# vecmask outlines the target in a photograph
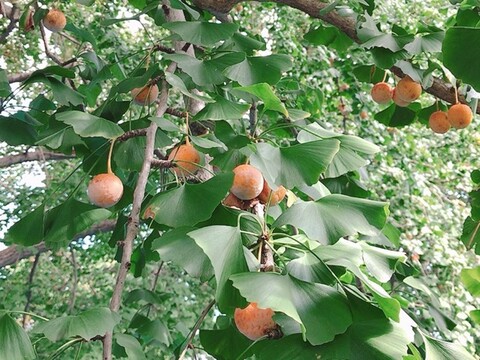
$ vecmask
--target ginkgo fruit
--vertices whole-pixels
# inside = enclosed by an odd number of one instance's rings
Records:
[[[461,103],[458,103],[451,106],[448,110],[447,114],[448,120],[452,126],[458,129],[462,129],[468,126],[471,122],[473,118],[473,114],[469,106]]]
[[[270,206],[274,206],[281,202],[285,196],[286,195],[286,191],[285,187],[281,186],[280,186],[275,190],[273,192],[266,181],[264,181],[264,185],[262,191],[258,196],[259,201],[264,204],[269,203]]]
[[[361,119],[367,119],[368,117],[368,112],[364,110],[362,110],[359,115]]]
[[[62,30],[63,30],[66,25],[66,18],[63,12],[57,9],[51,9],[45,16],[43,19],[43,25],[49,30],[53,32],[58,32]]]
[[[186,177],[195,174],[196,171],[198,171],[201,158],[200,153],[196,150],[194,146],[189,143],[186,143],[173,148],[168,157],[168,160],[175,162],[175,166],[170,169],[180,177]]]
[[[131,90],[131,95],[135,104],[140,105],[149,105],[153,103],[157,100],[159,93],[158,85],[154,84],[150,86],[146,86],[139,88],[135,88]]]
[[[115,174],[111,173],[103,173],[97,175],[92,178],[88,185],[87,194],[91,202],[96,205],[105,208],[110,207],[116,204],[121,198],[123,194],[123,185],[121,181]]]
[[[371,96],[374,101],[379,104],[387,104],[391,99],[392,101],[392,89],[390,85],[388,83],[384,82],[380,82],[375,84],[371,90]]]
[[[242,200],[250,200],[255,198],[262,192],[263,188],[264,180],[262,175],[260,171],[254,167],[248,164],[244,164],[238,166],[233,170],[234,176],[233,184],[230,190],[235,196]]]
[[[408,76],[403,77],[397,84],[395,90],[397,95],[399,99],[403,100],[405,102],[412,102],[419,98],[422,92],[422,88],[420,84]]]
[[[444,134],[445,133],[450,129],[451,125],[448,119],[447,114],[446,112],[442,111],[439,110],[432,113],[429,118],[429,125],[433,132],[440,134]]]
[[[411,102],[405,101],[398,96],[398,93],[395,88],[394,90],[393,88],[392,98],[394,102],[397,106],[404,107],[406,107],[411,104],[409,103]]]
[[[258,308],[256,303],[250,303],[245,309],[236,308],[234,312],[234,321],[238,330],[244,335],[251,340],[256,340],[265,336],[269,337],[272,332],[277,332],[278,326],[273,319],[274,312],[271,308],[264,309]]]

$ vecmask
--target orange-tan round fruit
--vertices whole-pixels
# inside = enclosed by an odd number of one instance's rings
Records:
[[[121,198],[123,194],[123,185],[121,181],[115,174],[111,173],[103,173],[97,175],[93,177],[89,183],[87,190],[87,194],[91,202],[96,205],[105,208],[110,207],[116,204]]]
[[[429,125],[433,132],[440,134],[444,134],[445,133],[450,129],[451,125],[448,119],[447,114],[446,112],[442,111],[435,111],[430,115],[429,120]]]
[[[404,107],[406,107],[411,104],[409,103],[411,102],[405,101],[398,96],[398,93],[395,88],[394,90],[393,88],[393,93],[392,98],[394,102],[397,106]]]
[[[255,198],[262,192],[263,188],[264,180],[262,175],[260,171],[254,167],[247,164],[237,166],[233,171],[234,173],[234,179],[233,184],[230,190],[235,196],[242,200],[250,200]]]
[[[176,166],[170,169],[174,172],[180,177],[184,177],[195,174],[195,173],[199,168],[199,164],[201,159],[200,154],[191,144],[182,144],[182,145],[174,147],[168,157],[168,160],[176,162]]]
[[[392,89],[390,85],[388,83],[384,82],[379,82],[374,85],[371,91],[371,96],[373,100],[379,104],[387,104],[391,99],[392,101]]]
[[[453,105],[448,109],[447,116],[449,121],[452,126],[458,129],[462,129],[468,126],[471,122],[473,118],[473,114],[469,106],[464,104],[458,103]]]
[[[135,88],[131,90],[131,95],[133,99],[135,104],[140,105],[149,105],[153,103],[157,100],[159,93],[158,85],[154,84],[150,86],[146,86],[139,88]]]
[[[258,198],[261,203],[266,204],[270,199],[270,206],[274,206],[281,202],[285,196],[286,195],[286,191],[285,187],[281,186],[280,186],[275,190],[273,192],[265,180],[262,192],[258,195]]]
[[[43,25],[49,30],[53,32],[58,32],[62,30],[63,30],[66,25],[66,18],[63,12],[57,9],[51,9],[46,15],[43,20]]]
[[[359,115],[361,119],[366,119],[368,118],[368,114],[367,111],[363,110],[362,110]]]
[[[420,84],[416,82],[408,76],[403,77],[397,84],[396,89],[396,93],[399,99],[403,100],[405,102],[412,102],[419,98],[422,92],[422,88]]]
[[[273,320],[274,311],[271,308],[263,309],[258,308],[256,303],[251,303],[244,309],[236,308],[234,314],[234,319],[237,329],[244,335],[251,340],[256,340],[264,336],[277,329],[277,325]]]

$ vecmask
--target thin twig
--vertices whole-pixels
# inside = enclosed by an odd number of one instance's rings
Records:
[[[26,297],[27,301],[24,308],[24,312],[28,312],[30,307],[32,294],[33,279],[39,260],[40,256],[39,252],[35,257],[31,270],[29,274],[27,285]],[[27,315],[25,314],[23,315],[22,324],[23,328],[27,327],[26,326],[27,319]]]
[[[75,252],[73,247],[70,247],[71,253],[72,273],[73,278],[72,279],[72,287],[67,311],[70,315],[71,314],[75,306],[76,296],[78,281],[78,269],[76,259]]]
[[[250,135],[252,137],[256,135],[256,130],[258,118],[257,110],[257,106],[255,101],[253,101],[251,106],[250,109],[249,115]]]
[[[191,331],[190,332],[186,342],[180,355],[178,359],[178,360],[182,360],[183,359],[193,340],[197,332],[205,318],[215,303],[215,299],[214,299],[209,302],[209,303],[203,310]]]

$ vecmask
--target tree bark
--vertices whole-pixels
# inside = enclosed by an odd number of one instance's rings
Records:
[[[19,154],[8,155],[0,158],[0,168],[4,168],[16,164],[33,161],[38,161],[59,160],[70,159],[75,157],[75,155],[69,155],[65,154],[39,150],[34,150],[36,151]]]
[[[18,261],[48,250],[44,242],[38,244],[27,248],[16,245],[12,245],[1,251],[0,252],[0,268],[17,263]],[[111,231],[115,228],[116,220],[106,220],[94,225],[90,228],[76,235],[72,240],[76,240],[92,235],[102,232],[106,232]]]

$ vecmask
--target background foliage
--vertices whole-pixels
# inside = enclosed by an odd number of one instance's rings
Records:
[[[352,287],[366,287],[385,314],[368,304],[369,320],[398,316],[395,299],[433,338],[416,341],[422,355],[430,348],[431,359],[449,358],[437,353],[440,346],[433,339],[455,340],[474,354],[479,346],[474,310],[478,308],[475,269],[478,257],[460,241],[464,221],[469,215],[474,228],[478,221],[475,202],[478,179],[475,175],[480,135],[474,126],[438,137],[426,127],[429,108],[436,100],[427,94],[402,114],[387,112],[369,99],[370,84],[384,77],[380,70],[371,73],[372,65],[387,69],[399,59],[413,59],[414,66],[424,70],[423,79],[428,84],[428,71],[448,81],[439,64],[444,29],[456,25],[478,27],[480,5],[468,0],[456,5],[434,0],[404,2],[383,1],[371,12],[373,2],[334,3],[343,15],[364,14],[363,33],[370,45],[358,46],[335,28],[289,7],[268,3],[248,2],[230,12],[241,33],[250,37],[246,44],[239,41],[232,46],[237,51],[245,49],[247,55],[269,56],[268,71],[255,58],[245,67],[213,72],[207,61],[195,65],[179,55],[152,52],[152,73],[159,76],[168,60],[176,61],[181,69],[180,78],[167,79],[174,89],[171,106],[184,110],[182,94],[198,87],[220,104],[220,96],[248,100],[252,92],[261,99],[258,133],[268,129],[263,138],[269,142],[254,145],[245,135],[248,130],[248,115],[235,122],[248,108],[237,109],[236,113],[209,106],[195,118],[215,121],[215,138],[198,138],[195,144],[213,156],[215,165],[227,171],[248,154],[264,174],[302,188],[288,174],[295,165],[288,162],[288,153],[282,153],[284,171],[262,165],[262,157],[278,145],[291,150],[294,159],[309,160],[299,134],[297,145],[281,114],[289,109],[290,119],[302,126],[314,122],[337,134],[331,144],[348,144],[341,134],[358,136],[380,147],[377,153],[372,148],[351,160],[349,171],[341,174],[327,168],[322,183],[333,193],[387,202],[391,211],[385,231],[389,241],[382,237],[369,240],[379,243],[379,250],[392,249],[392,243],[406,254],[407,262],[393,255],[391,264],[367,263],[365,256],[372,248],[339,248],[349,254],[360,254],[363,259],[351,266],[339,255],[321,258],[331,269],[348,268],[341,280]],[[165,21],[160,6],[148,1],[42,3],[43,9],[57,4],[68,16],[67,36],[51,34],[50,50],[65,60],[74,56],[82,58],[70,73],[55,67],[27,79],[26,85],[12,84],[13,98],[2,92],[1,154],[24,153],[36,142],[67,153],[77,139],[73,133],[58,138],[52,113],[78,109],[83,102],[87,111],[111,120],[122,118],[129,127],[147,127],[146,109],[130,107],[123,115],[121,107],[128,103],[129,77],[140,83],[148,51],[157,43],[170,47],[172,38],[196,43],[202,48],[201,57],[215,60],[217,40],[229,39],[237,28],[201,32],[206,23],[159,26]],[[106,324],[117,324],[114,354],[119,357],[173,358],[205,306],[216,296],[218,307],[207,316],[195,345],[218,358],[236,358],[249,344],[230,324],[228,307],[233,303],[219,289],[224,282],[239,299],[262,301],[250,290],[277,283],[310,293],[333,283],[305,270],[298,249],[280,256],[286,262],[289,275],[243,273],[230,278],[212,260],[221,255],[208,245],[213,229],[192,231],[191,226],[221,225],[220,239],[236,225],[224,213],[213,213],[214,205],[206,218],[190,223],[190,215],[172,219],[159,216],[143,225],[137,239],[120,318],[105,313]],[[39,255],[32,281],[28,281],[35,259],[0,268],[1,308],[10,313],[0,318],[1,325],[12,327],[10,317],[26,328],[39,359],[56,354],[62,343],[47,329],[34,328],[41,320],[14,312],[26,310],[49,319],[82,314],[89,309],[108,306],[113,291],[119,253],[114,244],[124,236],[122,225],[112,234],[96,234],[75,240],[59,237],[49,239],[55,250]],[[85,192],[88,175],[104,171],[107,147],[104,139],[90,138],[74,127],[84,144],[77,147],[79,159],[21,164],[8,167],[0,173],[4,190],[0,194],[0,218],[5,244],[12,245],[6,229],[45,202],[49,209],[64,203],[72,192],[76,200],[87,202]],[[2,45],[1,66],[7,75],[53,65],[44,53],[38,29],[29,33],[16,28]],[[283,303],[276,309],[303,323],[310,345],[320,345],[324,354],[355,358],[342,343],[367,343],[355,326],[342,335],[351,320],[346,318],[332,334],[342,336],[329,344],[307,321],[307,314],[295,314]],[[130,196],[142,160],[144,140],[137,137],[117,146],[114,161]],[[213,263],[200,269],[168,249],[175,248],[175,238],[196,243]],[[182,137],[183,120],[167,115],[169,125],[161,125],[156,145],[164,150]],[[68,347],[63,358],[98,358],[102,352],[100,341]],[[158,185],[167,189],[172,178],[167,171],[155,170],[146,191],[154,196]],[[450,65],[445,55],[445,65],[459,77],[473,79],[477,74],[456,74],[456,67],[471,68],[474,60],[464,51],[457,64]],[[284,356],[301,341],[297,330],[278,342]],[[293,206],[276,223],[298,225],[312,240],[316,235],[297,223]],[[272,349],[260,342],[251,349],[260,358],[273,358]],[[431,37],[418,52],[410,45],[417,31]],[[224,247],[237,245],[236,252],[251,240],[234,233]],[[113,92],[117,90],[119,103],[103,109],[96,107]],[[410,334],[389,333],[379,325],[392,342],[408,343]],[[377,358],[401,358],[407,351],[403,349],[379,349],[390,355]],[[179,227],[170,239],[158,240],[158,233],[167,230],[166,226]],[[77,86],[77,93],[67,92],[59,79],[71,79]],[[251,264],[232,261],[231,273],[244,272]],[[282,251],[295,244],[287,237],[275,239]],[[282,104],[256,82],[275,84],[274,90]],[[359,303],[351,312],[355,322],[367,305]],[[113,209],[127,215],[129,199]],[[28,132],[34,120],[43,123],[35,135]],[[478,44],[478,28],[464,45]],[[305,359],[319,349],[304,345]],[[319,175],[303,171],[307,183]],[[379,25],[379,35],[369,27],[368,20]],[[187,19],[192,20],[196,10],[188,6]],[[222,155],[220,141],[232,151]],[[160,209],[166,200],[160,196],[155,198]],[[309,130],[330,138],[310,124]],[[341,300],[332,305],[316,304],[334,310]],[[289,319],[277,319],[288,330]],[[9,20],[0,18],[0,28],[6,27]],[[76,331],[58,338],[76,338]],[[478,94],[469,89],[473,105]],[[400,62],[401,70],[408,72],[408,64]],[[21,124],[12,131],[11,119]],[[410,359],[417,359],[415,350],[410,349]],[[271,226],[279,210],[272,210]],[[463,240],[471,238],[467,225]],[[202,12],[202,20],[209,20],[211,15]],[[235,345],[218,340],[232,338]],[[303,132],[304,142],[313,141]],[[122,149],[129,161],[122,161]],[[364,354],[374,351],[366,345]],[[375,214],[380,228],[383,220]]]

